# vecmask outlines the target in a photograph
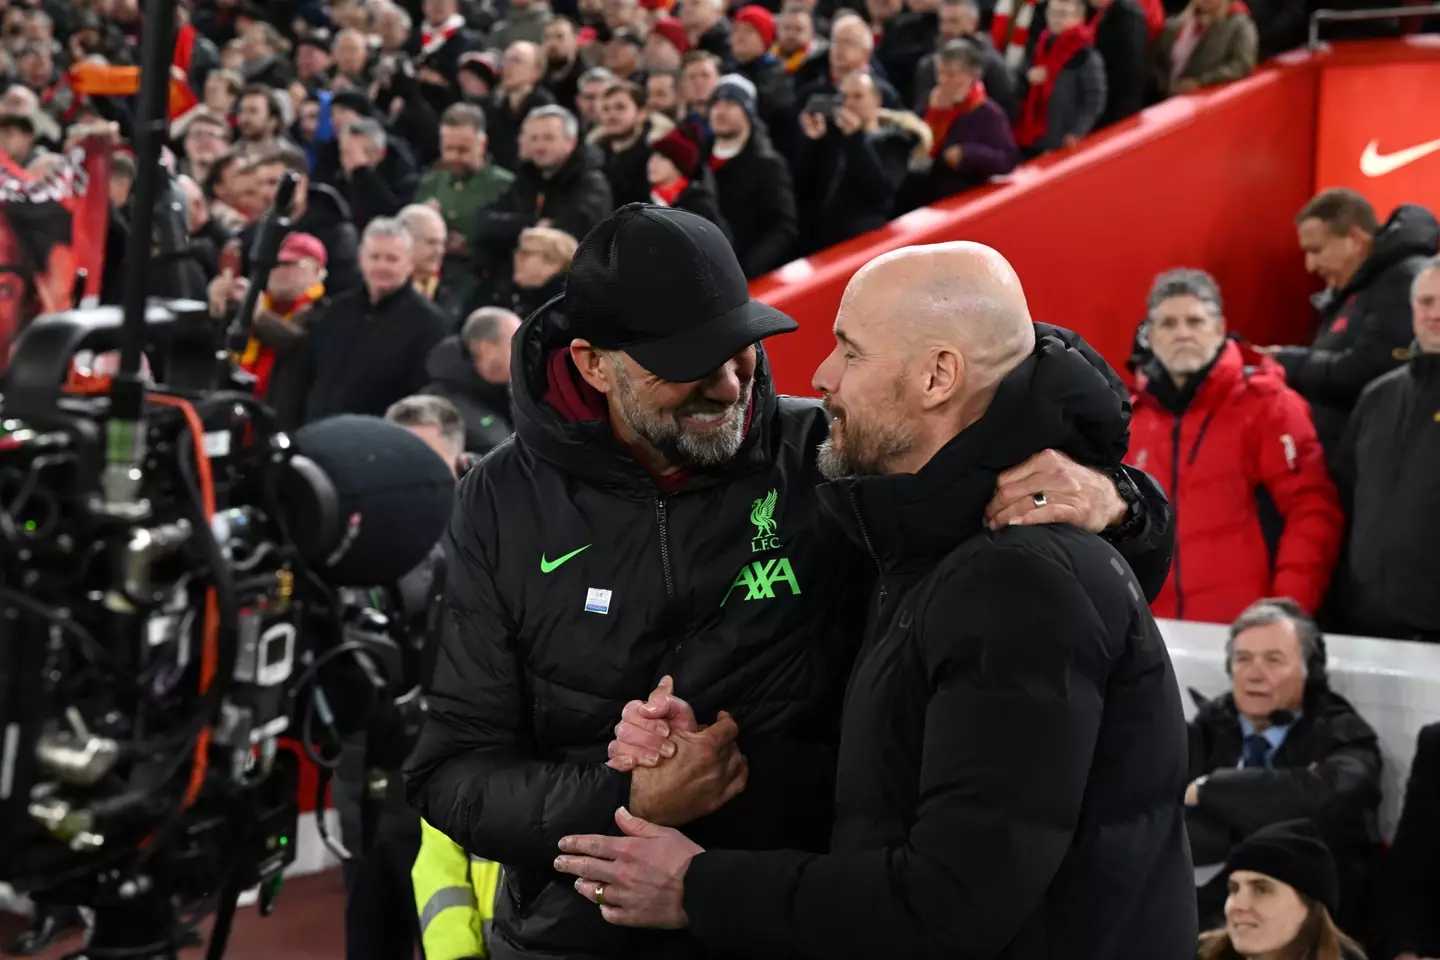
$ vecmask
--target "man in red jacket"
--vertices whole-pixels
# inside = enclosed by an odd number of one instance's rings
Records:
[[[1337,493],[1326,468],[1307,402],[1287,386],[1279,364],[1227,334],[1218,285],[1208,274],[1195,270],[1176,270],[1158,276],[1150,294],[1147,331],[1154,358],[1147,364],[1144,391],[1135,397],[1127,462],[1152,474],[1162,484],[1177,512],[1176,548],[1169,579],[1152,607],[1156,616],[1229,623],[1254,601],[1267,596],[1289,596],[1309,612],[1317,608],[1328,585],[1341,543],[1343,520]]]

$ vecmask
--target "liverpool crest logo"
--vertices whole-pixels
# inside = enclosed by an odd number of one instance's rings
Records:
[[[780,547],[780,542],[775,535],[777,527],[774,514],[778,499],[778,490],[772,489],[764,496],[755,500],[752,505],[750,520],[757,530],[752,543],[752,553]]]

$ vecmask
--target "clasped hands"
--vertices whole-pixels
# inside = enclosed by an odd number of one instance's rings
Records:
[[[703,849],[674,828],[716,811],[745,788],[749,769],[736,741],[739,727],[730,715],[721,710],[714,724],[701,728],[690,705],[673,694],[673,680],[666,675],[647,700],[627,703],[608,750],[610,768],[632,774],[629,804],[617,810],[615,820],[623,835],[619,837],[593,835],[564,837],[559,844],[562,853],[553,864],[558,871],[574,875],[576,892],[599,905],[603,918],[616,925],[678,929],[688,924],[683,905],[683,881],[691,859]]]

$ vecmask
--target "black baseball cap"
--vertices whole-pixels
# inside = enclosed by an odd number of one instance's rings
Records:
[[[602,348],[623,350],[653,374],[671,382],[692,382],[703,378],[745,348],[769,336],[795,331],[799,325],[789,316],[749,296],[748,282],[723,231],[709,221],[688,211],[642,203],[625,204],[587,234],[574,255],[567,280],[565,305],[573,335]]]

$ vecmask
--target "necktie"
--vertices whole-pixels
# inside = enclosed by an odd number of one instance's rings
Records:
[[[1242,749],[1243,764],[1245,768],[1256,768],[1263,769],[1268,767],[1268,759],[1270,751],[1270,745],[1266,738],[1259,734],[1250,734],[1244,738]]]

